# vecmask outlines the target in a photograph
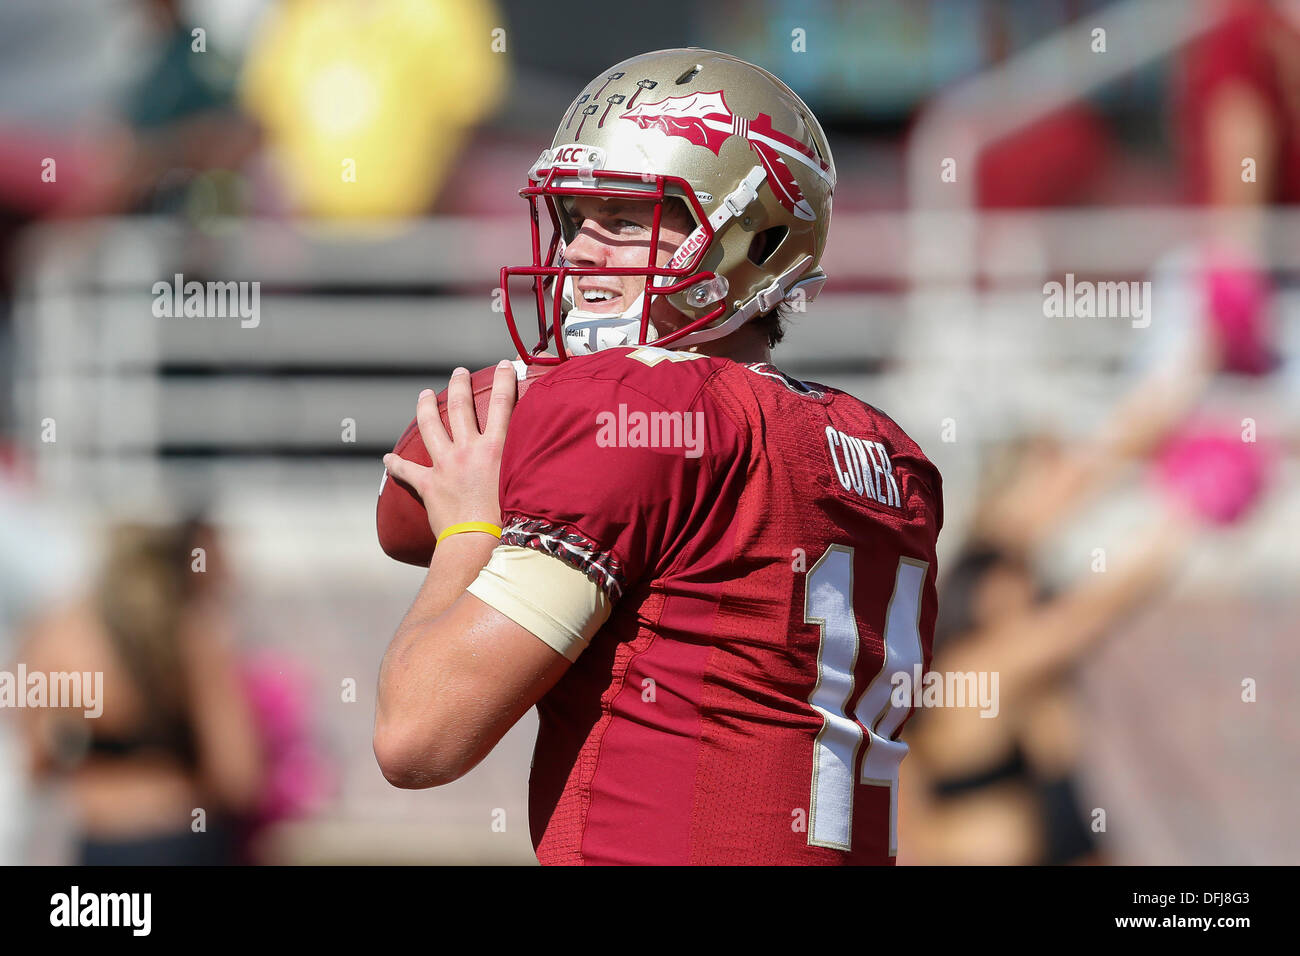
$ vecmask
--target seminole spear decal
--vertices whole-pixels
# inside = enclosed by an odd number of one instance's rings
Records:
[[[811,150],[801,142],[772,128],[770,115],[761,113],[752,121],[734,115],[725,102],[721,90],[665,98],[659,102],[641,104],[620,115],[644,129],[658,129],[666,135],[680,136],[697,145],[705,146],[717,155],[723,143],[732,135],[743,136],[757,155],[767,174],[767,179],[780,203],[796,217],[809,221],[815,220],[815,213],[804,197],[793,174],[781,156],[795,160],[814,172],[833,188],[834,179],[827,164],[817,159]]]

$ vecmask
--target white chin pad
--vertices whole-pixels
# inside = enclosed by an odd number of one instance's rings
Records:
[[[619,317],[604,316],[589,319],[570,312],[564,323],[565,348],[571,355],[585,355],[605,349],[626,345],[638,344],[640,328],[640,316],[630,320]],[[647,340],[652,341],[658,336],[652,322],[647,328]]]
[[[644,293],[639,294],[628,308],[619,313],[603,313],[577,308],[576,290],[573,276],[565,279],[563,298],[567,311],[564,321],[565,350],[574,355],[585,355],[608,348],[638,344],[643,306]],[[652,322],[647,327],[647,341],[652,341],[658,336]]]

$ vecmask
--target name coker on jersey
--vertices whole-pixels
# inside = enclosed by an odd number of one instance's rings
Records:
[[[890,458],[882,443],[849,435],[828,425],[825,430],[832,469],[844,489],[893,507],[901,507],[901,497]]]

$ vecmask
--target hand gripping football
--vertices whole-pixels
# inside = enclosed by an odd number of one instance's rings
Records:
[[[377,505],[376,521],[379,542],[386,554],[401,562],[428,567],[436,543],[423,503],[414,489],[385,472]],[[402,458],[429,467],[431,460],[414,418],[394,445],[393,452]],[[471,374],[471,387],[477,420],[480,428],[485,424],[496,367],[487,367]],[[517,381],[517,394],[521,400],[531,382],[550,369],[546,366],[531,365],[526,367],[526,376]],[[446,406],[446,389],[436,395],[443,424],[450,429]],[[516,369],[523,363],[516,362]]]

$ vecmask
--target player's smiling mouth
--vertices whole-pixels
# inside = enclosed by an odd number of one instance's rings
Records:
[[[605,287],[593,286],[585,289],[581,288],[577,290],[578,298],[577,307],[586,311],[615,314],[623,310],[623,297],[621,292]]]

